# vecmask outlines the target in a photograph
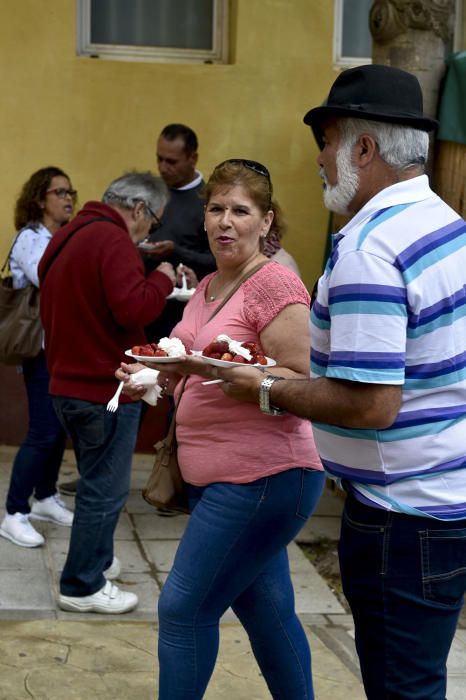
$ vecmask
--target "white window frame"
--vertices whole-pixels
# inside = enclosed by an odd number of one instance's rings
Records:
[[[372,57],[351,57],[342,55],[343,19],[343,4],[344,0],[334,0],[334,25],[333,48],[333,63],[335,68],[350,68],[365,64],[372,63]],[[463,27],[463,9],[462,0],[455,0],[455,22],[453,42],[453,51],[461,51]]]
[[[77,54],[85,57],[127,61],[176,63],[228,63],[228,18],[229,0],[213,0],[213,35],[212,50],[207,50],[155,47],[91,43],[91,0],[76,0]]]
[[[343,18],[344,14],[343,9],[343,4],[344,0],[334,0],[334,25],[333,48],[333,63],[335,67],[342,68],[350,68],[370,63],[372,62],[372,57],[354,57],[342,55],[343,31]]]

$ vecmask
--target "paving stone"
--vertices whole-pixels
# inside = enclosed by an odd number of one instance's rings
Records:
[[[168,540],[170,539],[179,540],[184,532],[189,516],[185,515],[178,515],[174,517],[162,517],[157,515],[154,509],[152,509],[153,512],[146,514],[135,514],[133,517],[136,528],[142,540],[155,540],[159,539]]]
[[[0,700],[28,700],[32,697],[50,700],[82,700],[87,697],[94,700],[152,700],[157,693],[156,621],[159,592],[167,576],[189,516],[162,518],[139,496],[152,465],[153,455],[134,455],[131,493],[116,530],[115,552],[124,566],[116,585],[137,593],[141,602],[136,610],[121,616],[68,613],[57,608],[55,602],[58,580],[68,549],[70,529],[36,521],[34,526],[46,536],[46,546],[36,549],[19,548],[0,537]],[[316,697],[320,700],[360,700],[364,698],[355,656],[353,619],[343,609],[339,602],[297,545],[293,542],[289,548],[290,569],[296,593],[296,607],[311,643]],[[218,661],[205,700],[268,700],[270,695],[253,657],[246,634],[229,609],[221,619],[221,643]],[[335,539],[343,500],[327,488],[315,514],[304,527],[302,537]],[[466,677],[466,630],[459,629],[455,638],[448,663],[449,674],[448,695],[450,700],[463,700]],[[12,462],[17,448],[0,446],[0,497],[5,496]],[[76,477],[74,453],[68,449],[60,474],[60,481],[68,481]],[[74,499],[68,496],[65,501],[73,508]]]
[[[27,548],[19,546],[0,536],[0,570],[23,570],[43,568],[44,564],[45,548],[41,547]]]
[[[306,523],[302,529],[295,538],[297,542],[311,544],[329,540],[331,541],[338,542],[340,535],[340,528],[341,520],[339,516],[323,516],[313,515]]]
[[[4,613],[9,610],[15,610],[20,611],[25,615],[35,616],[35,611],[54,610],[55,604],[52,596],[51,583],[47,572],[44,568],[32,569],[27,569],[18,570],[1,570],[0,601],[0,611]]]

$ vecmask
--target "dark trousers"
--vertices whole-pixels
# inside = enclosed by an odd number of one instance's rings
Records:
[[[54,411],[52,399],[48,393],[49,377],[44,353],[41,351],[37,357],[23,363],[23,376],[27,394],[29,417],[28,432],[17,453],[13,464],[6,504],[6,509],[9,514],[30,512],[29,500],[33,492],[37,499],[41,500],[55,494],[57,477],[62,460],[66,439],[66,435]]]
[[[349,494],[344,509],[339,550],[343,588],[354,617],[357,649],[366,693],[369,700],[446,700],[446,662],[455,631],[466,588],[466,521],[442,521],[385,511],[364,505]]]
[[[80,477],[76,494],[74,516],[68,553],[60,583],[61,594],[72,596],[84,596],[92,594],[101,589],[106,583],[102,572],[111,564],[113,557],[113,538],[118,519],[129,493],[132,456],[136,440],[140,409],[140,403],[120,404],[116,413],[107,412],[105,405],[64,397],[54,397],[54,404],[58,415],[73,441]]]

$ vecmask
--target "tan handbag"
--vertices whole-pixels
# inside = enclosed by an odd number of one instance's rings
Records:
[[[0,272],[0,363],[15,365],[21,364],[24,360],[36,357],[40,352],[42,344],[42,329],[40,317],[40,296],[39,289],[31,283],[22,288],[14,288],[9,263],[10,254],[18,237],[17,235]],[[8,266],[8,272],[4,277],[4,271]]]
[[[177,404],[166,437],[155,445],[156,454],[152,471],[146,484],[142,491],[143,498],[150,504],[160,508],[165,508],[184,513],[189,513],[187,487],[182,477],[177,458],[176,427],[176,412],[189,375],[183,379]],[[210,317],[207,322],[213,318],[234,294],[244,281],[270,261],[264,261],[256,266],[239,280],[232,290],[225,297]]]
[[[10,269],[6,276],[3,275],[5,268],[10,268],[9,262],[11,253],[24,228],[16,236],[0,272],[0,362],[6,364],[17,365],[38,355],[42,346],[42,328],[40,316],[40,290],[30,282],[23,288],[14,288]],[[79,225],[74,231],[72,235],[83,227],[96,221],[114,221],[107,217],[99,217]],[[44,276],[58,254],[71,237],[70,235],[61,245],[50,260],[47,268],[44,272]]]
[[[151,505],[184,513],[189,513],[187,489],[182,477],[177,458],[177,446],[175,430],[176,426],[176,411],[187,379],[187,375],[183,381],[177,405],[172,417],[168,432],[166,437],[154,445],[156,452],[153,468],[148,480],[142,491],[143,498]]]

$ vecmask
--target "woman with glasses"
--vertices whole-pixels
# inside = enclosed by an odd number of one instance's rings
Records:
[[[179,397],[181,376],[189,375],[175,416],[179,464],[188,487],[191,515],[159,601],[160,700],[196,700],[203,697],[215,664],[219,640],[219,619],[231,606],[247,631],[256,658],[273,698],[313,699],[310,651],[306,636],[296,615],[286,547],[311,515],[322,492],[324,477],[309,421],[278,411],[264,399],[261,410],[256,404],[233,400],[224,395],[219,384],[202,384],[217,369],[199,357],[188,355],[175,364],[148,364],[160,370],[159,381],[167,377],[176,385],[175,400]],[[236,159],[217,165],[206,186],[205,227],[218,270],[202,279],[172,334],[194,351],[201,351],[222,333],[237,341],[258,343],[265,355],[276,360],[277,367],[267,367],[266,374],[303,379],[309,376],[310,341],[308,324],[310,296],[299,278],[290,270],[264,256],[264,243],[272,226],[281,227],[268,170],[256,161]],[[116,377],[126,380],[142,366],[123,364]],[[213,318],[212,314],[242,279],[241,284]],[[138,399],[140,393],[128,387],[127,393]]]
[[[0,535],[17,545],[25,547],[36,547],[44,544],[44,538],[31,524],[30,519],[44,520],[68,527],[72,524],[73,515],[56,492],[57,477],[64,451],[66,435],[57,418],[48,391],[49,376],[43,349],[35,358],[24,361],[22,371],[28,400],[29,422],[27,434],[14,460],[6,502],[6,514],[0,526]],[[21,288],[31,283],[39,287],[38,274],[39,262],[52,236],[72,217],[76,200],[76,194],[66,173],[56,167],[46,167],[34,172],[24,185],[16,202],[14,218],[18,234],[10,256],[10,266],[15,288]],[[34,499],[31,507],[30,500],[33,495]]]

